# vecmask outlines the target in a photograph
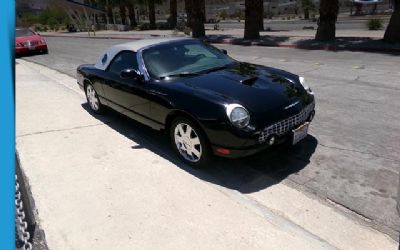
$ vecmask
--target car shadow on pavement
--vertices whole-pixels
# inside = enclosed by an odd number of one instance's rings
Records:
[[[107,110],[104,115],[93,114],[86,103],[81,106],[91,115],[125,137],[133,141],[136,145],[131,146],[133,155],[136,150],[145,148],[171,162],[180,168],[202,180],[244,193],[252,193],[269,187],[282,181],[292,174],[296,174],[307,166],[318,144],[317,139],[310,135],[296,146],[288,146],[282,145],[259,153],[255,155],[239,159],[227,159],[219,157],[215,157],[207,168],[201,169],[195,169],[185,164],[179,160],[172,148],[169,141],[168,136],[164,133],[156,131],[112,110]]]
[[[41,55],[47,55],[46,53],[34,52],[28,52],[28,53],[15,55],[15,59],[20,59],[30,57]]]

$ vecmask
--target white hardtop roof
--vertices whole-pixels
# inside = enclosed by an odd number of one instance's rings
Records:
[[[169,37],[167,38],[160,38],[146,39],[138,40],[121,44],[116,45],[110,48],[119,49],[119,51],[124,50],[129,50],[136,51],[149,46],[164,43],[175,41],[184,40],[188,40],[192,38],[178,37]]]
[[[192,40],[192,38],[178,37],[170,37],[166,38],[160,38],[148,39],[138,40],[121,44],[115,45],[109,48],[105,53],[101,55],[97,62],[96,61],[95,67],[102,70],[105,70],[108,66],[110,62],[115,56],[117,54],[122,51],[128,50],[136,52],[137,51],[146,47],[159,44],[183,40]],[[107,57],[106,60],[103,60],[103,59],[106,53]]]

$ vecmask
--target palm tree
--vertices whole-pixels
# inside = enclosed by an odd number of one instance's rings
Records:
[[[259,9],[260,11],[262,1],[260,0],[245,0],[245,21],[244,38],[247,39],[258,39],[260,36],[259,32],[260,28],[260,24]]]
[[[192,30],[192,36],[196,38],[201,38],[205,37],[205,30],[204,26],[205,18],[205,0],[185,0],[185,8],[187,13],[187,17],[188,25]]]
[[[128,11],[128,16],[130,21],[130,25],[132,29],[133,28],[137,26],[135,11],[135,0],[127,0],[126,4]]]
[[[149,15],[150,29],[155,29],[156,27],[155,9],[155,0],[147,0],[148,5]]]
[[[173,30],[176,27],[177,23],[177,0],[170,0],[170,16],[169,18],[170,26]]]
[[[310,17],[310,10],[313,10],[315,8],[314,4],[312,0],[302,0],[301,2],[301,6],[303,10],[304,14],[304,19],[308,20]]]
[[[121,20],[121,24],[124,25],[126,25],[126,0],[117,0],[119,7],[119,12]]]
[[[114,24],[113,9],[113,0],[98,0],[98,4],[100,8],[102,8],[106,10],[106,23],[109,24]]]
[[[261,5],[259,11],[259,30],[262,31],[264,30],[264,0],[259,0],[261,1]]]
[[[394,7],[394,11],[392,14],[389,24],[386,29],[384,37],[384,41],[391,42],[399,42],[400,44],[400,0],[395,0],[393,1]]]
[[[315,39],[319,41],[331,41],[335,39],[335,35],[336,31],[335,22],[336,24],[339,8],[339,1],[337,0],[321,0],[320,3],[320,7],[319,11],[320,15],[318,22],[318,28]]]
[[[192,18],[193,4],[194,6],[193,0],[185,0],[185,9],[187,16],[187,26],[191,28],[192,26]]]

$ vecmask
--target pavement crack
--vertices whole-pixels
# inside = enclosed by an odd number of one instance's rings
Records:
[[[371,222],[373,221],[373,219],[362,214],[363,213],[358,212],[350,207],[345,205],[344,204],[337,201],[333,200],[329,198],[326,198],[326,200],[330,203],[335,206],[340,207],[345,210],[354,214],[364,220],[364,221]]]
[[[282,213],[276,210],[270,208],[256,199],[248,195],[243,194],[243,193],[225,188],[214,186],[216,189],[218,191],[239,205],[263,218],[269,223],[273,225],[283,231],[288,232],[294,235],[297,235],[307,240],[313,248],[320,249],[339,249],[332,244],[326,239],[322,238],[293,221],[287,217]]]
[[[326,148],[339,150],[342,151],[353,152],[367,155],[371,155],[377,157],[377,158],[381,158],[396,162],[399,162],[399,160],[387,157],[373,153],[369,152],[361,151],[353,149],[343,148],[332,146],[330,146],[320,143],[317,144],[319,145]]]
[[[315,67],[315,68],[301,72],[300,71],[300,75],[302,75],[315,71],[319,69],[321,67]]]
[[[72,127],[73,128],[56,129],[34,132],[15,136],[18,138],[34,135],[44,134],[57,132],[61,132],[75,130],[84,128],[100,126],[105,125],[110,123],[98,123],[96,124],[88,125]]]

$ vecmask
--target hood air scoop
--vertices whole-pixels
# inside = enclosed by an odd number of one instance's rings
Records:
[[[253,85],[258,78],[259,77],[254,76],[256,77],[252,77],[240,80],[240,84],[241,82],[242,84],[250,86]]]

